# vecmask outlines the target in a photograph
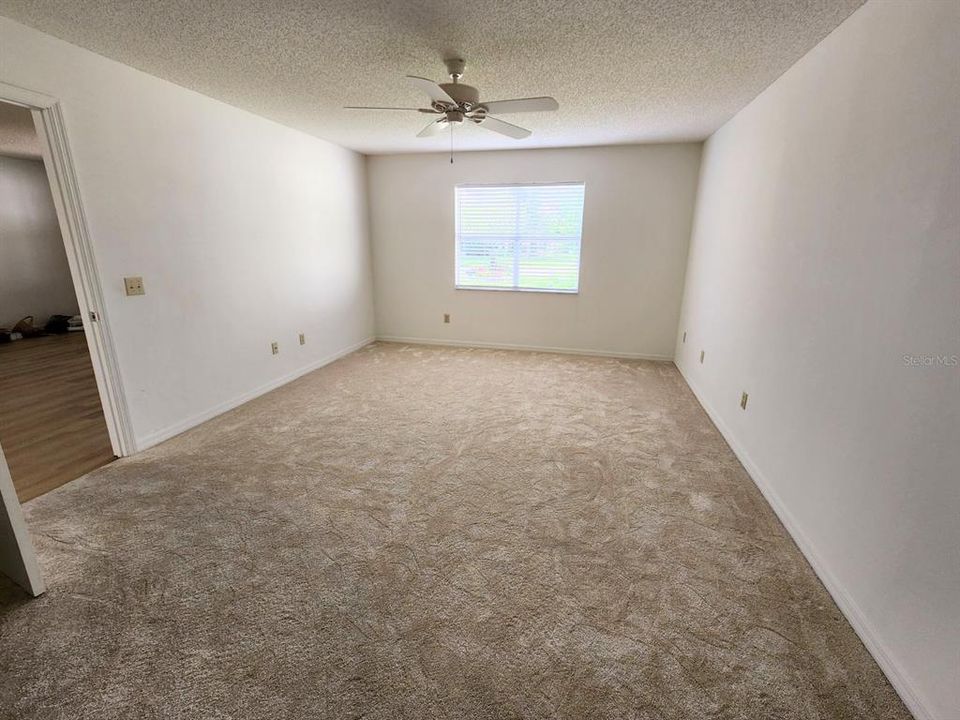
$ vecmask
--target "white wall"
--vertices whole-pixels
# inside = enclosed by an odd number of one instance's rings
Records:
[[[41,327],[51,314],[72,315],[79,311],[51,193],[42,161],[0,155],[0,326],[9,328],[24,316],[33,315],[35,324]]]
[[[554,348],[672,358],[693,209],[701,144],[684,144],[493,152],[457,153],[453,166],[444,154],[374,156],[367,159],[374,262],[377,336],[385,337]],[[543,182],[586,181],[579,295],[454,289],[454,188],[458,183]],[[443,324],[443,313],[451,313],[451,324]]]
[[[960,4],[953,2],[884,2],[870,1],[713,136],[705,146],[680,328],[688,340],[677,344],[677,363],[917,716],[960,718],[960,374],[956,362],[960,332],[960,169]],[[948,356],[947,365],[911,365],[908,357]],[[751,394],[745,413],[738,405],[742,389]]]
[[[374,328],[362,156],[158,79],[0,17],[0,81],[56,96],[61,102],[99,270],[136,437],[141,446],[157,441],[370,337]],[[125,298],[123,276],[143,275],[146,296]],[[280,341],[281,354],[270,356],[272,340]],[[299,347],[296,333],[305,331],[308,344]]]

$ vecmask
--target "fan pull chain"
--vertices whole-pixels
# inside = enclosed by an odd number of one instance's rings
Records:
[[[450,122],[450,164],[454,163],[453,155],[454,149],[454,140],[453,136],[454,130],[454,124]]]

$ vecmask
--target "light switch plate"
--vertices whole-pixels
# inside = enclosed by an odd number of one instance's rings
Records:
[[[124,277],[126,295],[129,296],[144,295],[145,293],[143,282],[143,278],[139,276]]]

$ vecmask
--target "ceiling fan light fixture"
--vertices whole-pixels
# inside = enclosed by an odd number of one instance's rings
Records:
[[[418,138],[434,135],[448,127],[452,130],[455,125],[462,125],[466,120],[485,129],[520,141],[530,136],[532,131],[491,116],[506,113],[554,111],[560,109],[557,101],[551,97],[534,97],[481,102],[479,90],[475,87],[460,83],[466,63],[462,58],[447,58],[445,62],[451,82],[439,84],[419,76],[406,76],[406,81],[426,94],[430,101],[430,108],[394,108],[350,106],[350,109],[383,110],[389,109],[414,111],[440,117],[418,133]]]

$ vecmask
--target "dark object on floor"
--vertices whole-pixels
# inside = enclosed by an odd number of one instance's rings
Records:
[[[71,316],[61,315],[51,315],[44,328],[47,333],[56,334],[63,334],[69,331]]]
[[[23,318],[14,325],[13,329],[13,333],[20,333],[24,338],[35,337],[41,335],[43,330],[34,326],[34,316],[28,315]]]

